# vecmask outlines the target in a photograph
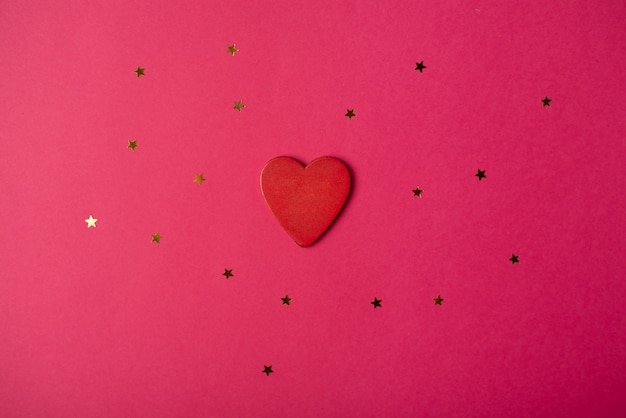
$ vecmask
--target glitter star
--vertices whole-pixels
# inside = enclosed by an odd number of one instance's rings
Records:
[[[203,173],[199,173],[201,174],[196,174],[195,177],[194,182],[198,183],[200,185],[206,180],[203,175]]]
[[[246,107],[245,106],[242,101],[243,100],[239,100],[234,102],[234,109],[239,111],[240,113],[242,109]]]
[[[354,112],[354,109],[347,109],[347,111],[345,115],[347,117],[351,120],[352,118],[356,116]]]
[[[286,297],[281,298],[282,302],[282,304],[290,305],[290,303],[292,299],[288,297],[288,295],[284,296]]]
[[[137,77],[144,76],[145,76],[145,72],[144,74],[145,69],[141,67],[138,66],[136,70],[133,72],[137,73]]]
[[[234,277],[234,274],[232,274],[232,269],[226,269],[225,268],[224,273],[221,274],[224,275],[228,280],[230,277]]]
[[[476,174],[474,175],[478,177],[479,181],[486,177],[485,172],[485,170],[482,170],[478,169]]]
[[[133,152],[137,147],[137,140],[130,140],[129,139],[127,148],[131,149]]]
[[[370,303],[373,304],[374,308],[375,309],[379,307],[383,307],[381,305],[382,300],[380,300],[376,298]]]
[[[159,244],[162,237],[161,236],[158,232],[154,234],[152,234],[152,238],[151,242],[157,242],[155,243]]]
[[[423,190],[419,188],[419,186],[415,189],[411,191],[414,193],[414,197],[418,197],[421,198],[422,196]]]
[[[444,299],[439,295],[437,297],[432,300],[434,300],[434,304],[437,305],[442,305],[442,303]]]
[[[95,229],[96,225],[96,222],[99,220],[93,218],[91,214],[88,219],[85,219],[85,221],[87,224],[87,228],[94,227]]]
[[[239,52],[239,49],[237,49],[235,44],[228,46],[228,53],[232,55],[233,57],[235,54],[235,53]]]
[[[512,254],[511,258],[508,260],[513,264],[519,263],[519,255]]]
[[[264,373],[268,376],[275,371],[272,370],[272,365],[268,366],[264,365],[264,370],[261,372]]]
[[[543,106],[543,107],[550,106],[551,99],[546,96],[543,100],[542,98]]]
[[[415,70],[420,72],[421,74],[423,71],[423,69],[427,68],[423,63],[423,61],[416,63],[416,67]]]

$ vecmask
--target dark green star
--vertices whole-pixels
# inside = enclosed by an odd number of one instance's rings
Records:
[[[264,370],[261,372],[264,373],[268,376],[275,371],[272,370],[272,365],[268,366],[264,365]]]
[[[281,298],[282,302],[282,304],[290,305],[290,303],[292,299],[288,297],[288,295],[284,296],[286,297]]]
[[[474,175],[478,177],[479,181],[486,177],[485,172],[485,170],[482,170],[478,169],[476,174]]]
[[[370,303],[373,304],[374,308],[375,309],[379,307],[383,307],[381,305],[382,300],[380,300],[376,298]]]
[[[234,275],[232,273],[232,269],[226,269],[225,268],[224,273],[221,274],[224,275],[228,280],[230,277],[234,277]]]
[[[513,265],[514,264],[519,263],[519,255],[512,254],[511,258],[508,260],[511,261]]]
[[[421,74],[423,71],[423,69],[427,68],[423,63],[423,61],[416,63],[416,67],[415,70],[420,72]]]
[[[145,72],[144,74],[145,69],[141,67],[138,66],[136,70],[134,72],[138,73],[137,74],[137,77],[144,76],[145,76]]]

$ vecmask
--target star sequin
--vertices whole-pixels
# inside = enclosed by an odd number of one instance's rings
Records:
[[[128,148],[133,151],[138,147],[137,142],[137,140],[130,140],[129,139],[127,148]]]
[[[272,370],[272,365],[268,366],[264,365],[264,370],[261,372],[264,373],[268,376],[275,371]]]
[[[234,277],[234,274],[232,274],[232,269],[226,269],[225,268],[224,273],[221,274],[224,275],[228,280],[230,277]]]
[[[87,224],[87,228],[94,227],[95,229],[96,225],[96,222],[99,220],[93,218],[91,214],[88,219],[85,219],[85,221]]]
[[[281,298],[282,302],[282,304],[290,305],[291,300],[293,299],[291,298],[289,298],[287,294],[285,297]]]
[[[485,170],[482,170],[478,169],[476,174],[474,175],[478,177],[479,181],[486,177],[485,172]]]
[[[418,197],[421,198],[423,193],[423,189],[420,189],[419,186],[415,188],[417,189],[413,189],[412,192],[414,193],[414,197]]]
[[[437,305],[442,305],[442,303],[444,299],[439,295],[437,297],[432,300],[434,300],[434,304]]]
[[[347,109],[347,111],[345,115],[347,117],[351,120],[352,118],[356,116],[354,112],[354,109]]]
[[[421,74],[423,71],[423,69],[427,68],[423,63],[423,61],[416,63],[416,67],[415,70],[420,72]]]
[[[511,258],[508,260],[513,264],[519,263],[519,255],[512,254]]]
[[[234,109],[240,112],[241,112],[244,107],[245,109],[245,106],[242,101],[243,100],[239,100],[234,102]]]
[[[194,182],[198,183],[200,185],[206,180],[203,175],[203,173],[199,173],[201,174],[196,174],[195,177]]]
[[[552,99],[551,99],[546,96],[543,100],[542,98],[543,107],[550,106],[550,103]]]
[[[374,308],[375,309],[379,307],[383,307],[381,305],[382,300],[380,300],[376,298],[370,303],[373,304]]]
[[[239,48],[238,50],[235,44],[228,46],[228,53],[232,55],[233,57],[235,54],[235,53],[239,52]]]
[[[158,232],[156,233],[151,235],[152,237],[152,238],[151,242],[155,242],[155,243],[159,244],[162,237],[161,236]]]
[[[139,67],[139,65],[135,71],[134,71],[137,75],[137,77],[144,76],[145,76],[145,72],[144,74],[145,68]]]

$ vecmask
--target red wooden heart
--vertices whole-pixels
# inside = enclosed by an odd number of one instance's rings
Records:
[[[297,161],[288,157],[278,157],[269,161],[262,170],[260,179],[262,192],[266,202],[281,225],[299,246],[306,247],[314,243],[330,225],[339,213],[347,198],[350,190],[350,175],[346,166],[340,161],[331,157],[321,157],[314,160],[305,167]]]

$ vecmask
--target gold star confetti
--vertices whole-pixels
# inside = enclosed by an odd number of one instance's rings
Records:
[[[134,71],[137,75],[137,77],[144,76],[145,76],[145,72],[144,74],[145,68],[139,67],[139,65],[135,71]]]
[[[96,222],[99,220],[93,218],[91,214],[88,219],[85,219],[85,221],[87,224],[87,228],[94,227],[95,229],[96,225]]]
[[[432,300],[434,300],[434,304],[437,305],[442,305],[442,303],[444,299],[439,295],[437,297]]]
[[[281,298],[282,302],[282,304],[290,305],[291,300],[293,299],[291,298],[289,298],[287,294],[285,297]]]
[[[234,274],[232,274],[232,269],[226,269],[225,268],[224,273],[221,274],[224,275],[228,280],[230,277],[234,277]]]
[[[546,96],[543,100],[542,98],[543,106],[543,107],[550,106],[550,103],[552,99],[551,99]]]
[[[485,170],[482,170],[478,169],[476,174],[474,175],[478,177],[479,181],[486,177],[485,172]]]
[[[419,186],[415,188],[417,189],[412,190],[413,194],[414,192],[414,197],[418,197],[421,198],[423,193],[423,189],[420,189]]]
[[[519,255],[512,254],[511,258],[508,260],[513,264],[519,263]]]
[[[420,72],[421,73],[424,71],[422,70],[428,67],[424,66],[423,61],[422,61],[418,63],[416,63],[416,67],[415,70]]]
[[[246,107],[241,100],[234,102],[234,109],[239,111],[240,113],[242,109]]]
[[[374,308],[375,309],[379,307],[383,307],[381,305],[382,300],[380,300],[376,298],[370,303],[373,304]]]
[[[356,116],[354,112],[354,109],[347,109],[347,111],[345,115],[347,117],[351,120],[352,118]]]
[[[138,147],[137,142],[137,140],[130,140],[129,139],[127,148],[128,148],[133,151]]]
[[[199,173],[201,174],[196,174],[195,177],[194,182],[198,183],[200,185],[206,180],[203,175],[203,173]]]
[[[239,48],[238,50],[235,44],[228,46],[228,53],[232,55],[233,57],[235,54],[235,53],[239,52]]]
[[[272,370],[272,365],[268,366],[264,365],[264,370],[261,372],[264,373],[268,376],[275,371]]]
[[[155,243],[159,244],[162,237],[161,236],[158,232],[154,234],[152,234],[152,238],[151,242],[157,242]]]

